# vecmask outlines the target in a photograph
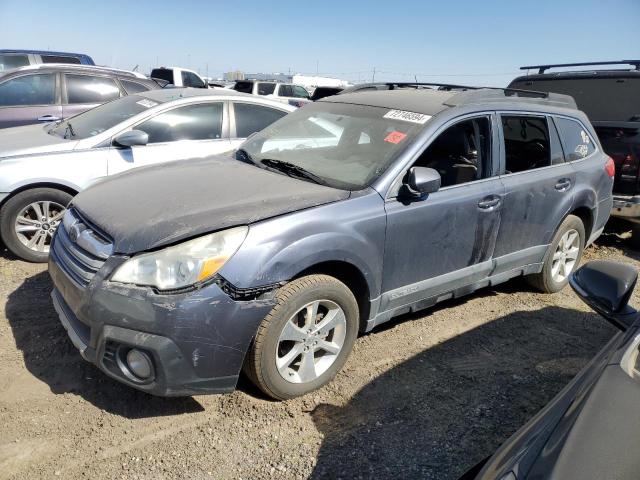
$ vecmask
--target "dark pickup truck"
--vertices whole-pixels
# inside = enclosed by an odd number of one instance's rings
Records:
[[[621,61],[529,66],[521,67],[522,70],[537,69],[537,73],[518,77],[510,83],[509,88],[525,89],[566,94],[574,98],[580,110],[585,112],[594,126],[605,152],[613,158],[616,167],[612,216],[620,217],[631,222],[633,233],[632,239],[635,246],[640,247],[640,60],[625,60]],[[631,66],[621,70],[619,66]]]

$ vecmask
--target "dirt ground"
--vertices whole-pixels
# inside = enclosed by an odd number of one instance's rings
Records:
[[[66,478],[73,479],[274,478],[405,478],[454,479],[494,450],[556,394],[612,335],[615,329],[586,308],[569,288],[553,296],[536,293],[520,280],[482,291],[461,300],[447,302],[419,314],[404,316],[360,338],[346,366],[330,386],[303,398],[280,403],[267,400],[244,380],[233,395],[166,399],[152,397],[119,384],[82,360],[59,323],[50,301],[51,284],[45,267],[15,260],[5,251],[0,254],[0,479]],[[610,232],[586,252],[587,259],[604,258],[640,265],[640,254],[630,249],[626,238]]]

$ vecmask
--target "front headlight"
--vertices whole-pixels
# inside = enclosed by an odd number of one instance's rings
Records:
[[[156,252],[138,255],[128,260],[119,267],[111,278],[112,281],[139,285],[152,286],[160,290],[171,290],[187,287],[206,280],[215,274],[233,255],[240,247],[247,235],[248,227],[244,226],[229,229],[200,237]]]

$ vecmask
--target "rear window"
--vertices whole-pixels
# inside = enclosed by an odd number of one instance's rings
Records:
[[[78,57],[69,56],[51,55],[41,55],[42,63],[52,63],[75,64],[80,64],[81,62]]]
[[[580,123],[574,120],[563,118],[556,118],[555,121],[557,125],[564,148],[565,152],[565,157],[567,161],[579,160],[586,157],[596,151],[594,143],[589,134]]]
[[[572,96],[575,100],[579,109],[585,112],[591,121],[640,121],[640,75],[636,78],[593,78],[571,79],[534,79],[530,80],[524,79],[512,82],[509,86],[513,88],[517,88],[564,94]]]
[[[161,79],[167,81],[172,84],[174,84],[173,71],[168,69],[153,69],[151,72],[150,77],[155,78]]]
[[[20,67],[30,65],[27,55],[0,55],[0,71],[2,71]]]

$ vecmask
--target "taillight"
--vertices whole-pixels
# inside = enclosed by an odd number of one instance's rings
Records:
[[[612,158],[608,156],[607,155],[607,160],[605,164],[605,170],[608,175],[612,178],[616,177],[615,176],[615,164]]]

